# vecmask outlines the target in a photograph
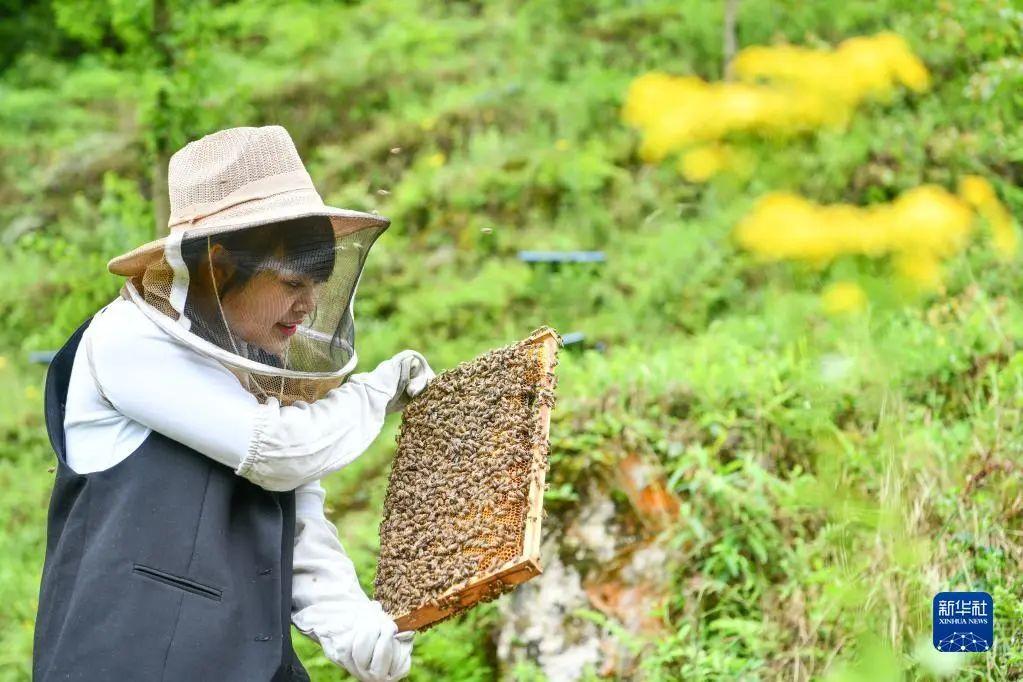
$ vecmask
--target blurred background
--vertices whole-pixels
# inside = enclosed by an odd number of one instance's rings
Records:
[[[121,281],[105,271],[106,260],[159,234],[166,223],[166,160],[182,144],[224,127],[278,123],[287,127],[327,203],[387,215],[394,224],[373,249],[356,303],[362,370],[406,347],[421,350],[438,371],[549,323],[565,335],[546,504],[544,575],[503,598],[416,637],[413,680],[742,679],[1017,679],[1022,673],[1023,572],[1020,412],[1023,407],[1023,314],[1015,216],[1023,206],[1023,4],[1017,0],[741,0],[462,2],[301,2],[181,0],[0,0],[0,615],[0,680],[27,680],[53,462],[43,423],[41,393],[46,357],[86,318],[115,296]],[[329,513],[370,590],[383,494],[397,423],[393,417],[369,454],[327,481]],[[930,599],[941,590],[988,590],[997,610],[993,652],[938,655],[930,644]],[[297,633],[299,652],[315,681],[345,676]]]

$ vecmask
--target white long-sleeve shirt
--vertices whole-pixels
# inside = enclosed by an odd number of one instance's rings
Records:
[[[265,488],[279,491],[296,489],[296,509],[292,619],[299,630],[319,641],[334,635],[339,614],[370,603],[323,507],[325,492],[318,479],[358,458],[378,434],[397,383],[397,374],[386,369],[352,376],[348,382],[315,402],[281,406],[274,398],[261,405],[223,365],[196,352],[161,330],[131,301],[119,298],[98,312],[83,336],[72,368],[64,420],[67,464],[78,474],[108,469],[131,455],[154,430],[234,469],[236,473]]]

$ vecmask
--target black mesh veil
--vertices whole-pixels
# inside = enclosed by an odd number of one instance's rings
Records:
[[[355,293],[369,250],[387,226],[372,225],[353,231],[343,231],[331,217],[316,215],[211,234],[194,235],[185,230],[169,237],[162,256],[126,285],[129,293],[160,325],[185,342],[229,367],[261,402],[273,398],[284,404],[314,400],[340,383],[356,364],[353,306]]]

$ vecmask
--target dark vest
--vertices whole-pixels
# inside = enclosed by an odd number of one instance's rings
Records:
[[[33,669],[36,682],[64,681],[269,682],[308,682],[309,678],[292,648],[290,625],[295,508],[295,492],[270,492],[233,473],[232,469],[154,431],[134,453],[108,470],[78,475],[66,465],[63,418],[72,363],[87,322],[75,332],[53,360],[46,380],[45,413],[48,432],[57,459],[56,478],[49,506],[46,550],[34,640]]]

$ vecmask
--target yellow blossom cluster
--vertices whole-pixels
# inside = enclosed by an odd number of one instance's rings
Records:
[[[737,77],[745,81],[766,80],[777,84],[788,83],[804,90],[826,93],[854,106],[869,97],[883,97],[889,94],[900,84],[918,92],[926,91],[930,84],[929,74],[924,64],[911,50],[902,37],[889,31],[872,36],[851,38],[844,41],[834,50],[815,50],[796,46],[750,47],[740,52],[732,64]]]
[[[828,285],[822,293],[821,298],[822,307],[827,314],[836,315],[857,312],[865,308],[867,303],[867,298],[865,292],[857,283],[848,281],[840,281]]]
[[[661,73],[650,73],[636,79],[629,88],[623,112],[625,122],[640,129],[642,133],[640,155],[646,161],[659,161],[669,154],[698,144],[719,140],[733,133],[755,133],[766,136],[785,134],[810,130],[826,124],[839,122],[847,116],[842,108],[831,106],[827,99],[816,94],[781,89],[766,85],[738,83],[708,83],[697,77],[677,77]]]
[[[889,257],[896,273],[924,288],[933,289],[941,284],[941,262],[966,247],[979,215],[992,224],[995,249],[1005,257],[1015,254],[1018,237],[1011,217],[987,181],[978,176],[969,176],[961,182],[959,195],[933,185],[926,185],[909,190],[891,202],[864,207],[845,204],[819,205],[791,193],[777,192],[762,197],[736,227],[734,235],[740,246],[769,260],[793,260],[823,266],[841,256]]]
[[[687,181],[698,183],[705,182],[718,173],[727,168],[737,166],[736,153],[730,146],[716,143],[712,143],[695,147],[683,154],[679,161],[679,169]]]
[[[997,252],[1008,260],[1017,253],[1019,245],[1019,235],[1014,227],[1012,218],[1008,210],[999,200],[992,187],[988,181],[982,177],[970,174],[962,179],[959,186],[959,195],[976,210],[989,225],[992,231],[992,240]]]
[[[622,112],[623,121],[642,131],[640,154],[646,161],[659,161],[672,152],[683,151],[697,145],[719,141],[732,134],[745,133],[769,137],[789,135],[845,122],[864,99],[888,95],[901,84],[918,91],[928,88],[929,73],[902,38],[889,32],[869,37],[856,37],[845,41],[833,50],[817,50],[788,46],[752,47],[741,50],[733,63],[738,82],[709,83],[695,76],[674,76],[654,71],[639,77],[630,85]]]

